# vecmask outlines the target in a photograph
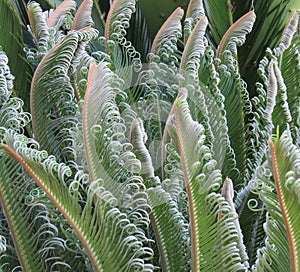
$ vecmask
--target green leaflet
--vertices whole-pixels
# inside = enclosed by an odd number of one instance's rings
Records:
[[[233,12],[235,18],[238,18],[250,9],[253,2],[254,9],[257,16],[252,32],[249,34],[245,43],[239,50],[239,60],[241,75],[248,85],[248,89],[251,97],[256,96],[256,82],[260,80],[257,74],[257,65],[264,56],[264,52],[267,47],[273,48],[278,44],[285,26],[288,19],[292,4],[293,1],[289,0],[275,0],[263,2],[259,1],[250,1],[238,2]]]
[[[215,192],[220,186],[222,179],[220,172],[215,169],[215,162],[212,157],[208,147],[203,144],[205,138],[203,126],[192,120],[186,100],[185,94],[181,93],[174,103],[174,109],[173,120],[169,125],[170,136],[175,134],[171,131],[176,131],[176,137],[172,139],[177,143],[183,170],[186,189],[188,197],[188,202],[190,218],[190,226],[192,250],[192,262],[191,266],[193,271],[209,271],[212,269],[222,269],[226,271],[246,270],[246,267],[242,264],[237,245],[238,238],[236,229],[234,225],[228,204],[220,194]],[[216,252],[212,249],[227,245],[225,250]],[[233,263],[231,257],[235,260]]]
[[[233,23],[233,19],[232,12],[230,4],[230,1],[226,0],[218,1],[218,2],[211,0],[205,0],[203,1],[207,12],[207,14],[210,19],[209,30],[210,28],[209,35],[209,39],[213,45],[217,46],[220,42],[223,36],[229,28]]]

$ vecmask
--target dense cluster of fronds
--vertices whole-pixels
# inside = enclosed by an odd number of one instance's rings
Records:
[[[213,1],[190,0],[186,15],[182,8],[177,8],[159,30],[150,49],[148,36],[143,33],[139,46],[146,50],[140,53],[136,49],[132,36],[131,21],[137,27],[144,24],[139,9],[135,16],[136,0],[114,0],[105,22],[96,18],[92,0],[77,1],[65,0],[52,12],[43,12],[39,4],[31,0],[27,7],[32,46],[25,47],[26,63],[21,79],[31,81],[30,92],[22,89],[19,79],[14,80],[5,51],[0,51],[0,268],[4,271],[165,271],[300,271],[300,233],[298,225],[300,214],[299,174],[300,150],[300,33],[299,11],[292,11],[279,41],[277,32],[273,30],[274,40],[261,41],[259,53],[248,50],[247,36],[253,31],[260,38],[268,21],[277,17],[278,29],[285,19],[272,11],[287,9],[289,1],[269,1],[273,4],[237,3],[233,9],[224,0],[225,17],[220,6]],[[0,12],[10,12],[12,21],[18,21],[9,1],[0,3]],[[247,74],[247,65],[253,56],[261,60],[257,65],[257,76],[253,76],[253,66]],[[265,19],[259,16],[267,10],[269,14]],[[24,46],[21,39],[13,49]],[[142,63],[142,56],[147,54],[147,63]],[[76,2],[82,3],[76,9]],[[248,5],[248,10],[241,9]]]

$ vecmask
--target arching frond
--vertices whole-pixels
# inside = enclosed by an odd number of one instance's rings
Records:
[[[92,16],[91,18],[93,4],[93,0],[84,0],[78,9],[76,13],[72,23],[71,30],[78,30],[83,29],[87,27],[90,27],[93,23]]]
[[[260,198],[264,204],[265,208],[267,212],[264,227],[266,238],[264,242],[264,247],[258,250],[256,263],[253,270],[258,271],[297,271],[298,264],[296,260],[300,246],[294,240],[298,232],[297,223],[299,215],[294,208],[299,205],[298,195],[297,187],[296,170],[294,162],[298,160],[299,153],[298,149],[294,146],[288,132],[286,130],[280,138],[276,139],[274,144],[270,141],[270,148],[272,164],[273,179],[270,170],[261,168],[257,176],[255,193],[258,193]]]
[[[203,15],[205,15],[205,13],[202,0],[190,0],[187,10],[185,18],[184,27],[184,41],[186,42],[188,38],[194,27]]]
[[[76,4],[73,0],[64,0],[50,15],[47,19],[46,21],[46,25],[49,27],[56,27],[58,23],[66,14],[70,14],[75,10]]]
[[[5,218],[9,228],[9,236],[5,238],[7,243],[7,251],[1,252],[1,266],[4,271],[12,271],[18,267],[18,262],[22,271],[52,271],[51,266],[56,266],[57,269],[63,269],[69,265],[57,255],[52,254],[52,258],[47,260],[48,244],[54,252],[59,249],[64,250],[62,239],[58,238],[58,229],[51,221],[47,207],[30,201],[33,197],[33,189],[35,186],[30,178],[26,174],[18,163],[8,156],[1,154],[0,157],[0,186],[1,208],[4,212]],[[9,248],[10,244],[9,237],[13,239],[13,244],[19,261],[14,260],[13,254]],[[56,262],[60,262],[60,265],[55,265]],[[2,235],[5,229],[1,229]]]
[[[272,158],[272,166],[278,200],[286,231],[289,246],[290,264],[290,271],[298,271],[300,268],[300,244],[299,239],[300,235],[298,225],[300,218],[298,211],[300,209],[299,200],[299,182],[298,171],[300,156],[300,152],[298,148],[291,143],[293,142],[286,131],[274,144],[270,141],[270,146]]]
[[[165,191],[161,186],[160,186],[147,189],[148,195],[148,199],[151,206],[151,212],[150,217],[154,231],[160,255],[160,263],[162,271],[190,271],[190,240],[188,226],[185,222],[184,217],[178,209],[176,202],[172,200],[170,194]]]
[[[178,37],[182,36],[182,31],[181,20],[183,16],[184,12],[182,8],[177,8],[169,17],[166,21],[161,27],[155,37],[152,44],[151,51],[151,52],[155,54],[159,55],[163,52],[159,53],[159,52],[162,48],[176,44]]]
[[[240,46],[245,42],[246,38],[246,35],[250,33],[254,24],[256,16],[254,12],[254,10],[251,10],[238,20],[232,25],[230,27],[226,32],[222,38],[222,39],[219,44],[216,55],[217,59],[218,57],[222,58],[223,51],[227,49],[231,50],[230,45],[228,49],[228,45],[231,42],[235,42],[233,43]],[[237,49],[233,49],[234,51]]]
[[[105,31],[105,37],[107,41],[110,40],[116,40],[125,36],[126,34],[126,30],[129,26],[129,21],[133,12],[135,11],[135,5],[136,1],[134,0],[115,0],[112,5],[110,9],[106,20]]]
[[[31,90],[31,109],[33,130],[37,140],[41,142],[41,146],[50,153],[55,155],[59,158],[65,157],[62,151],[68,139],[65,135],[70,127],[74,126],[75,116],[77,109],[74,99],[74,92],[68,76],[68,70],[78,44],[78,34],[72,31],[66,38],[51,49],[45,56],[37,68],[33,80]]]
[[[208,23],[207,18],[204,16],[199,19],[199,20],[197,24],[196,24],[187,41],[183,52],[180,65],[180,69],[181,73],[188,74],[188,76],[195,77],[193,78],[198,78],[198,72],[200,64],[200,57],[203,56],[205,51],[204,38],[205,31]]]
[[[219,171],[215,169],[215,163],[208,148],[203,143],[205,138],[203,126],[192,120],[188,107],[184,93],[182,93],[176,100],[174,104],[174,112],[173,123],[168,129],[177,131],[175,140],[177,144],[181,159],[186,189],[188,196],[188,200],[190,219],[192,254],[192,270],[198,271],[201,270],[208,271],[215,268],[226,270],[246,270],[246,268],[242,263],[237,245],[238,237],[237,231],[233,222],[229,207],[225,199],[219,194],[215,192],[221,185],[222,179]],[[227,245],[225,250],[220,254],[214,254],[212,248],[216,248]],[[222,254],[226,252],[226,257]],[[222,213],[226,211],[226,215]]]
[[[67,220],[83,246],[90,261],[94,271],[112,270],[113,271],[153,271],[152,265],[148,263],[148,259],[151,258],[152,252],[149,248],[145,247],[144,243],[148,242],[142,231],[135,225],[131,223],[126,214],[120,212],[116,205],[119,201],[111,195],[111,193],[103,188],[101,180],[94,181],[88,186],[86,194],[86,202],[82,207],[78,201],[79,189],[83,186],[82,182],[84,181],[83,173],[78,173],[76,179],[70,180],[71,172],[70,168],[61,163],[57,163],[53,156],[48,156],[46,152],[27,147],[29,140],[23,137],[18,139],[18,135],[8,132],[5,137],[6,144],[2,146],[10,156],[17,160],[34,180],[43,190]],[[69,190],[69,185],[74,183],[73,190]]]

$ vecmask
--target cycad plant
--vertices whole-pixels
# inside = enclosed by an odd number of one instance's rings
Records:
[[[293,1],[232,1],[209,1],[191,0],[186,11],[178,7],[159,30],[150,48],[141,15],[135,16],[136,0],[114,0],[104,23],[100,17],[98,1],[86,0],[82,1],[64,0],[51,12],[43,12],[39,4],[33,1],[28,3],[28,18],[31,41],[24,46],[19,20],[23,2],[3,0],[0,4],[0,12],[15,30],[0,34],[2,49],[0,53],[0,138],[1,142],[0,169],[0,263],[2,271],[175,271],[300,271],[300,197],[299,193],[300,145],[300,31],[299,12],[291,9]],[[134,47],[140,36],[139,47],[145,51],[139,53]],[[140,56],[147,54],[147,62],[143,63]],[[9,64],[16,73],[16,80],[11,73]],[[7,56],[14,56],[13,52],[19,52],[12,61]]]

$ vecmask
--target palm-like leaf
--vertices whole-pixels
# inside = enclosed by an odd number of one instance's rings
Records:
[[[87,201],[81,212],[78,203],[78,196],[79,192],[75,190],[73,194],[69,191],[67,181],[71,174],[70,170],[67,166],[57,163],[53,156],[49,156],[43,151],[38,151],[31,148],[27,149],[27,139],[22,139],[17,144],[18,148],[16,150],[16,144],[17,136],[12,134],[6,133],[6,145],[2,145],[11,156],[17,160],[43,190],[67,220],[77,235],[87,253],[92,265],[94,271],[100,271],[111,269],[114,271],[141,270],[146,271],[152,271],[152,266],[144,261],[151,255],[151,251],[143,246],[143,241],[136,238],[142,236],[141,231],[126,218],[125,214],[121,213],[115,206],[117,200],[107,191],[101,185],[101,181],[96,181],[91,184],[87,193]],[[77,183],[83,180],[79,172],[76,179],[72,181]],[[93,209],[93,199],[95,199],[95,206]]]
[[[230,215],[230,209],[224,198],[219,194],[215,192],[222,182],[221,178],[220,171],[214,169],[215,162],[212,158],[208,148],[203,143],[205,137],[203,126],[192,120],[188,109],[188,105],[184,94],[180,94],[175,102],[174,107],[174,116],[169,128],[171,135],[175,135],[172,130],[176,131],[176,138],[174,139],[177,143],[181,159],[186,189],[188,196],[189,214],[190,214],[192,253],[192,270],[197,271],[204,270],[208,271],[214,267],[222,270],[231,269],[232,271],[239,270],[244,270],[247,268],[241,263],[241,259],[237,245],[238,237],[236,229]],[[217,255],[213,253],[212,248],[225,246],[231,253],[227,252],[226,257],[221,254]],[[221,215],[220,221],[217,221],[217,214]],[[228,230],[225,232],[221,231],[224,227]],[[234,265],[229,259],[235,259]],[[227,216],[222,212],[227,210]]]
[[[72,27],[71,25],[71,30],[77,30],[85,28],[92,25],[93,23],[92,17],[91,16],[93,4],[93,0],[84,0],[78,9],[73,20]]]
[[[290,271],[299,271],[300,246],[299,239],[298,223],[300,219],[300,216],[298,212],[299,208],[299,194],[298,187],[299,179],[297,171],[298,165],[297,163],[300,158],[300,153],[298,148],[292,144],[291,140],[288,136],[287,131],[273,144],[271,141],[270,145],[272,157],[272,165],[278,201],[286,230],[287,240],[288,238],[290,261]]]

